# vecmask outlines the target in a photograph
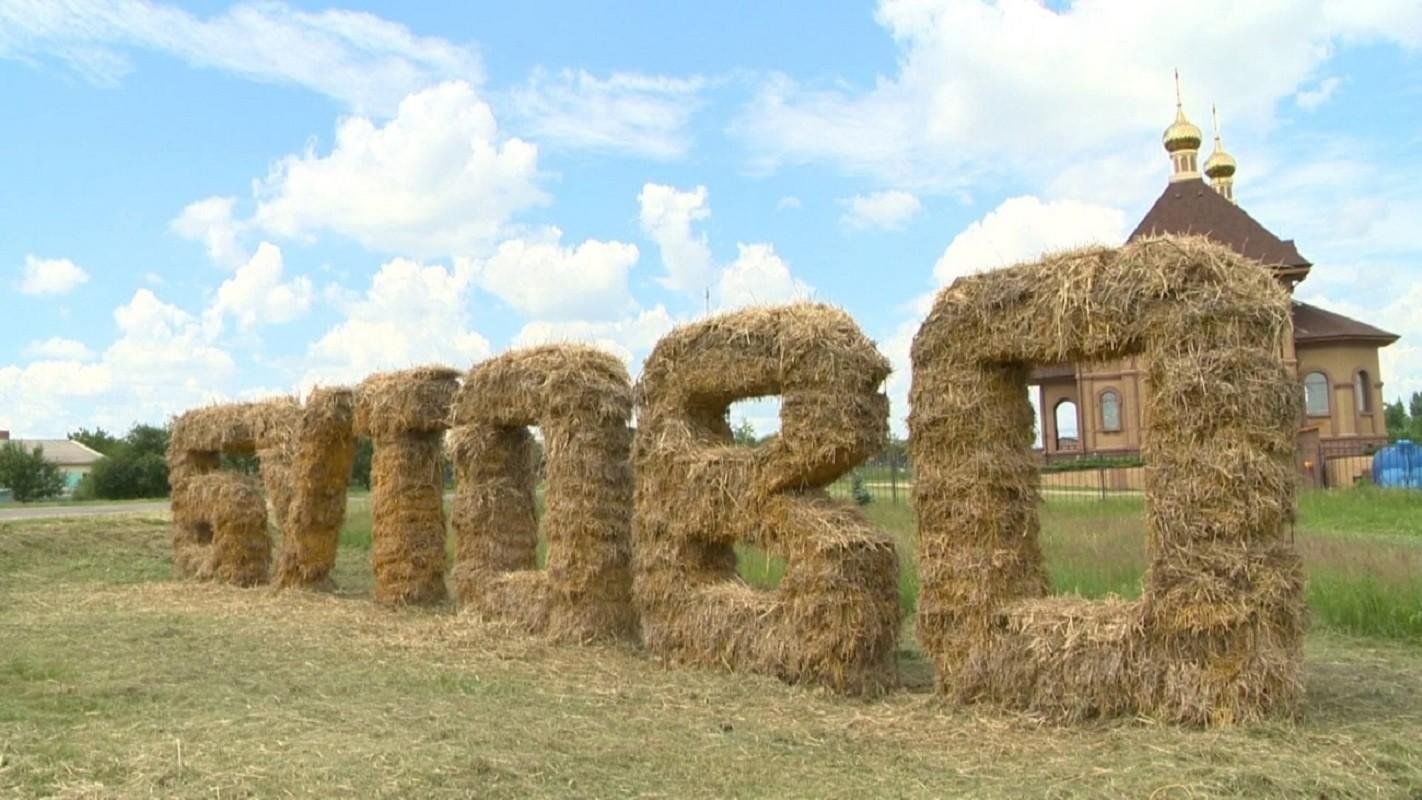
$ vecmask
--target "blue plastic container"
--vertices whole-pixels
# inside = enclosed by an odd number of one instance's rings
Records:
[[[1372,465],[1372,477],[1374,484],[1380,487],[1422,489],[1422,447],[1408,440],[1400,440],[1380,450],[1374,455]]]

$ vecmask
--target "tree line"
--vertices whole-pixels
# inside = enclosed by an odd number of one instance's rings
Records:
[[[1405,405],[1401,399],[1385,405],[1385,416],[1387,431],[1390,440],[1407,439],[1417,443],[1422,443],[1422,392],[1413,392]]]
[[[137,424],[125,435],[117,436],[101,428],[81,428],[70,433],[68,438],[84,445],[103,455],[75,487],[74,500],[94,499],[119,500],[168,497],[170,491],[167,458],[170,433],[168,426]],[[8,441],[0,450],[0,486],[10,490],[15,501],[28,502],[61,496],[66,486],[64,472],[45,458],[40,448],[27,449]],[[372,447],[369,439],[359,439],[357,454],[350,485],[369,489]],[[256,472],[256,458],[229,457],[234,461],[227,467],[242,472]]]

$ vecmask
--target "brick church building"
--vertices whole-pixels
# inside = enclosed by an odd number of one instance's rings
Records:
[[[1359,455],[1386,441],[1378,351],[1399,337],[1366,323],[1304,303],[1293,301],[1293,337],[1282,356],[1297,370],[1306,408],[1300,439],[1301,466],[1306,472],[1322,469],[1325,458]],[[1300,253],[1293,241],[1272,234],[1237,204],[1233,188],[1236,160],[1224,150],[1216,125],[1213,152],[1202,166],[1197,163],[1202,137],[1200,129],[1188,120],[1178,100],[1176,119],[1164,132],[1163,143],[1173,166],[1166,188],[1133,231],[1128,241],[1154,234],[1203,234],[1269,267],[1290,292],[1309,276],[1314,265]],[[1051,365],[1034,370],[1033,377],[1041,416],[1042,454],[1047,461],[1091,455],[1133,455],[1140,451],[1145,424],[1141,365],[1135,357],[1110,362]]]

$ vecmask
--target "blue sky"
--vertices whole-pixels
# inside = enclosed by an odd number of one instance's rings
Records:
[[[933,291],[960,275],[1091,242],[1119,243],[1164,187],[1169,169],[1159,136],[1174,114],[1173,68],[1180,68],[1187,114],[1208,131],[1211,102],[1219,105],[1225,143],[1239,161],[1238,202],[1317,265],[1297,296],[1401,333],[1382,361],[1388,399],[1422,387],[1422,247],[1414,233],[1422,208],[1422,7],[1413,0],[1165,3],[890,0],[880,3],[651,4],[161,3],[132,0],[0,0],[0,268],[0,426],[28,436],[60,435],[81,425],[121,430],[200,404],[355,381],[374,371],[437,360],[463,367],[515,345],[574,339],[600,343],[637,365],[668,328],[713,310],[809,297],[846,307],[893,361],[892,415],[902,428],[909,342]],[[746,410],[765,429],[768,408]]]

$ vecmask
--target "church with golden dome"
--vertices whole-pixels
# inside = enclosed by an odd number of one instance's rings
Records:
[[[1298,301],[1293,301],[1293,340],[1287,343],[1282,357],[1297,371],[1306,413],[1299,434],[1300,467],[1306,481],[1320,485],[1351,484],[1350,465],[1366,463],[1356,457],[1386,442],[1379,350],[1399,337],[1369,324]],[[1171,164],[1171,174],[1163,192],[1137,225],[1127,241],[1156,234],[1202,234],[1270,268],[1291,294],[1315,266],[1300,253],[1292,239],[1279,239],[1239,206],[1235,191],[1236,160],[1224,148],[1215,114],[1212,152],[1200,168],[1201,130],[1189,120],[1179,97],[1178,82],[1175,120],[1164,130],[1163,143]],[[1036,369],[1032,375],[1041,416],[1041,455],[1048,462],[1085,456],[1126,456],[1139,454],[1146,426],[1142,384],[1146,379],[1142,365],[1135,357],[1109,362],[1052,365]]]

